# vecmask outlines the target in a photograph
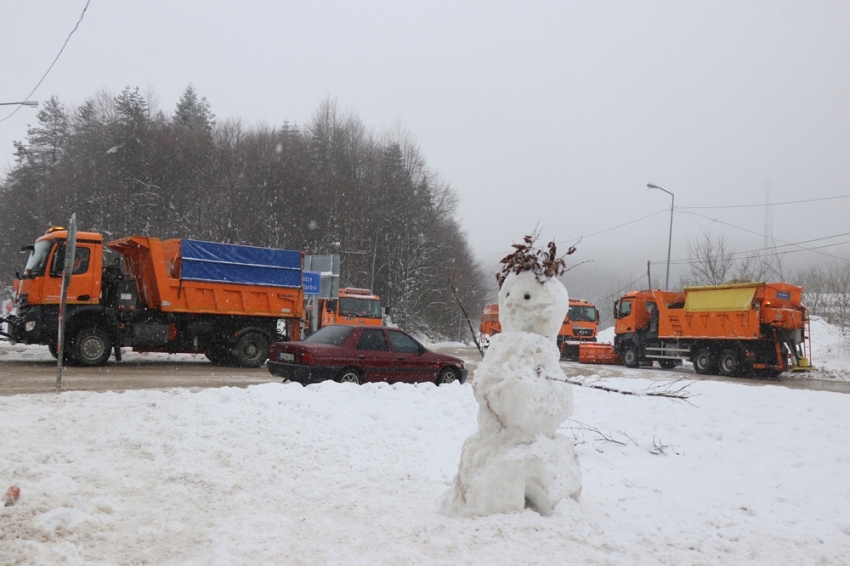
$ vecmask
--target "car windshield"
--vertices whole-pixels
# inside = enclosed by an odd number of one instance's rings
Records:
[[[306,338],[303,342],[315,343],[340,346],[350,335],[355,328],[348,326],[327,326]]]
[[[575,306],[569,308],[568,318],[572,321],[579,321],[594,322],[596,319],[596,311],[595,307],[589,306]]]
[[[36,243],[31,252],[25,267],[24,278],[33,278],[44,274],[48,257],[53,244],[52,240],[45,240]]]
[[[353,298],[345,297],[339,299],[339,314],[343,316],[352,316],[372,318],[381,318],[382,314],[379,300],[363,298]]]

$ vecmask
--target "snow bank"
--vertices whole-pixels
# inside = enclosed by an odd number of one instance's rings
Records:
[[[850,458],[850,395],[733,383],[698,382],[691,385],[692,403],[612,394],[574,387],[576,413],[558,431],[575,441],[584,479],[581,501],[563,500],[548,518],[530,510],[471,519],[448,519],[437,512],[437,496],[451,485],[464,439],[475,431],[477,406],[470,385],[415,385],[265,384],[246,388],[25,395],[0,397],[0,488],[16,483],[22,489],[18,504],[0,509],[0,555],[5,563],[38,564],[450,564],[839,564],[850,554],[850,486],[845,482]],[[641,389],[650,383],[640,378],[623,378],[618,385]]]

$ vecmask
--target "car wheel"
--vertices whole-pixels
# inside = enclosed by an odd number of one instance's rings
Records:
[[[341,383],[348,383],[359,384],[363,383],[362,374],[355,368],[346,368],[341,371],[337,377],[337,381]]]
[[[718,371],[719,375],[724,376],[731,377],[740,375],[740,370],[741,362],[740,355],[737,350],[731,349],[727,349],[722,352],[718,364]]]
[[[452,383],[459,380],[461,376],[459,372],[454,368],[448,367],[441,370],[436,382],[437,385]]]
[[[47,345],[49,353],[54,359],[58,359],[58,355],[57,344],[55,343],[51,343]]]
[[[241,367],[257,368],[263,365],[268,358],[269,350],[269,342],[260,332],[247,332],[238,340],[234,348],[236,363]]]
[[[623,355],[623,361],[625,366],[631,368],[638,368],[640,364],[640,359],[636,345],[630,344],[625,347]]]
[[[81,330],[77,334],[72,347],[73,353],[73,361],[83,366],[100,366],[105,364],[111,355],[112,343],[107,333],[95,327],[89,327]]]

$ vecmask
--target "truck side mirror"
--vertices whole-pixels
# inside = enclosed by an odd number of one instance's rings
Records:
[[[384,315],[389,315],[391,311],[391,307],[390,306],[386,306],[382,309],[384,310]]]

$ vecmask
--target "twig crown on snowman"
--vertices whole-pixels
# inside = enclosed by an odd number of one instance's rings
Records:
[[[557,257],[557,248],[554,241],[549,242],[546,249],[536,249],[535,244],[540,232],[535,231],[530,235],[525,236],[522,244],[512,244],[515,251],[501,260],[502,266],[500,272],[495,275],[500,289],[506,278],[511,273],[519,274],[525,271],[529,271],[535,274],[536,279],[541,283],[551,278],[563,275],[566,270],[566,263],[564,257],[575,252],[575,246],[570,247],[564,256]]]

